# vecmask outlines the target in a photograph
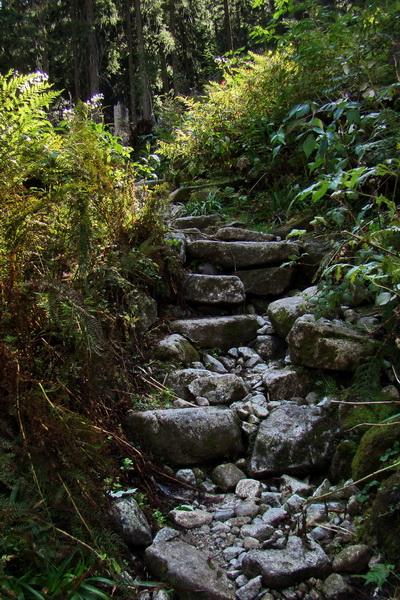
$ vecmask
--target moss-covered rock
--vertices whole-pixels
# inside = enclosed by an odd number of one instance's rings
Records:
[[[400,565],[400,541],[399,537],[400,525],[400,473],[399,471],[383,482],[372,505],[370,521],[369,520],[372,531],[376,537],[379,546],[384,555],[386,560],[396,565]]]
[[[172,334],[159,341],[153,352],[154,358],[161,361],[170,361],[174,363],[181,363],[185,365],[189,365],[194,362],[198,361],[200,359],[200,355],[191,343],[184,337],[178,334]]]
[[[339,321],[331,321],[327,319],[317,319],[312,315],[303,315],[296,320],[287,338],[290,356],[293,363],[306,366],[337,371],[345,371],[354,372],[360,364],[361,357],[370,355],[376,348],[370,340],[368,335]]]
[[[393,447],[394,443],[400,439],[400,425],[390,425],[382,427],[372,427],[362,437],[357,451],[352,462],[352,475],[356,481],[385,467],[389,463],[382,462],[381,458],[385,455],[385,453]]]
[[[357,451],[358,446],[356,442],[352,440],[342,440],[337,446],[331,463],[329,475],[329,479],[334,483],[349,479],[352,475],[352,461]]]
[[[398,405],[390,403],[393,401],[393,397],[387,394],[379,394],[374,399],[378,403],[374,404],[366,404],[350,405],[346,406],[341,415],[341,419],[340,423],[343,430],[346,431],[365,423],[367,425],[358,428],[360,435],[364,433],[369,429],[371,424],[380,423],[397,413],[399,410]],[[388,404],[382,404],[379,402],[388,402]]]

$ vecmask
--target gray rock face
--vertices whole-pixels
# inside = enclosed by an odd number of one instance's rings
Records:
[[[237,276],[219,275],[191,274],[186,279],[183,286],[183,293],[186,300],[194,302],[210,304],[220,304],[222,303],[239,304],[245,301],[245,288],[241,280]]]
[[[113,513],[114,522],[114,526],[125,542],[133,546],[149,546],[152,542],[152,536],[149,524],[145,516],[134,498],[128,496],[120,498],[115,501]]]
[[[255,338],[259,325],[257,317],[253,315],[233,315],[235,316],[178,320],[171,323],[171,331],[189,336],[193,340],[202,348],[219,348],[226,350],[233,347],[247,344]]]
[[[200,357],[197,351],[191,343],[185,338],[179,334],[172,334],[161,340],[158,343],[154,350],[154,356],[157,360],[176,362],[184,364],[190,364],[193,362],[198,361]]]
[[[280,337],[285,338],[299,316],[306,314],[309,310],[308,301],[317,294],[317,286],[308,288],[298,295],[277,300],[269,304],[268,309],[268,315],[276,332]]]
[[[284,369],[269,369],[264,372],[263,377],[263,382],[268,392],[269,399],[273,401],[292,398],[293,397],[303,397],[309,391],[310,385],[309,379],[305,373],[298,373],[294,368],[286,368]]]
[[[189,392],[188,387],[191,382],[201,377],[212,376],[212,372],[205,369],[187,368],[189,369],[182,369],[172,372],[167,379],[167,385],[172,388],[177,395],[178,396],[183,399],[189,401],[193,400],[193,395]]]
[[[214,237],[222,241],[243,241],[256,242],[273,241],[276,239],[274,235],[250,230],[239,227],[231,227],[230,226],[219,228]]]
[[[232,410],[212,407],[196,408],[153,410],[139,412],[131,411],[126,418],[125,429],[129,440],[138,445],[145,451],[170,464],[177,465],[193,465],[224,458],[240,455],[242,448],[241,436],[237,417]]]
[[[135,327],[138,331],[143,332],[149,329],[154,324],[157,319],[157,304],[155,300],[142,292],[139,291],[131,296],[133,301],[131,307],[131,311],[136,320]]]
[[[176,524],[187,529],[191,529],[199,527],[203,525],[208,524],[212,521],[212,514],[204,510],[195,510],[172,510],[170,514],[175,524]]]
[[[234,464],[230,463],[218,465],[212,472],[211,475],[212,480],[220,487],[222,491],[227,491],[236,487],[237,483],[241,480],[246,478],[246,474]]]
[[[258,269],[254,269],[243,271],[236,271],[236,274],[244,284],[244,288],[247,293],[258,295],[272,295],[276,296],[281,294],[290,287],[293,277],[293,269],[289,267],[282,268],[278,267],[269,267],[271,268]]]
[[[261,424],[256,439],[249,465],[249,472],[254,476],[282,473],[287,473],[297,475],[320,469],[325,466],[329,458],[335,435],[332,426],[331,417],[319,407],[300,406],[288,403],[272,411],[268,417]]]
[[[192,258],[197,259],[204,260],[228,269],[237,269],[255,266],[269,265],[273,263],[280,263],[288,259],[292,256],[298,254],[298,245],[294,243],[285,241],[279,242],[226,242],[199,240],[200,241],[189,242],[187,246],[188,255]]]
[[[262,359],[266,361],[273,359],[278,358],[284,355],[286,346],[283,340],[277,336],[273,335],[258,335],[256,340],[252,346]]]
[[[193,600],[197,598],[201,600],[234,600],[235,594],[223,572],[212,568],[207,561],[207,556],[189,544],[179,540],[171,540],[173,541],[154,544],[146,549],[145,562],[154,576],[170,583],[181,600]]]
[[[330,560],[320,546],[312,541],[305,545],[299,537],[293,536],[288,539],[287,547],[279,551],[275,549],[263,550],[250,550],[244,558],[242,565],[243,571],[247,577],[252,578],[258,575],[262,575],[262,580],[264,585],[273,589],[285,588],[313,577],[317,578],[326,576],[329,572]]]
[[[338,572],[343,572],[357,574],[364,572],[367,569],[369,561],[372,555],[372,551],[370,547],[364,544],[357,544],[343,549],[335,558],[333,562],[333,569]]]
[[[233,374],[214,374],[216,375],[207,376],[196,379],[188,385],[188,389],[195,398],[199,396],[206,398],[210,404],[230,404],[233,402],[241,400],[249,391],[243,379]]]
[[[349,600],[354,597],[354,590],[349,586],[344,577],[335,573],[331,573],[324,582],[322,588],[323,593],[326,600]]]
[[[326,319],[316,319],[311,315],[304,315],[296,320],[287,338],[291,358],[294,363],[311,367],[341,371],[355,371],[359,364],[360,359],[366,352],[366,343],[370,340],[368,336],[346,325],[342,322],[333,322]]]

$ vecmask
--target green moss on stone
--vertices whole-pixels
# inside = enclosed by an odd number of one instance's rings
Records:
[[[352,462],[352,477],[357,480],[375,472],[385,467],[386,463],[382,462],[381,458],[387,450],[393,447],[394,443],[400,439],[400,425],[389,425],[384,427],[372,427],[362,437],[357,451]]]
[[[381,423],[388,418],[398,412],[398,405],[390,404],[360,404],[346,407],[346,409],[341,420],[341,426],[344,431],[348,430],[356,426],[366,423],[370,424],[375,423]],[[386,401],[393,401],[393,397],[385,394],[380,394],[374,399],[379,402]],[[358,429],[359,433],[363,434],[371,427],[367,425]]]
[[[400,474],[399,471],[383,482],[372,505],[368,526],[376,537],[379,547],[387,561],[396,565],[400,565],[400,542],[399,538],[400,524]]]
[[[343,440],[337,445],[331,464],[329,478],[334,483],[349,479],[352,474],[352,461],[357,451],[358,446],[356,442],[351,440]]]

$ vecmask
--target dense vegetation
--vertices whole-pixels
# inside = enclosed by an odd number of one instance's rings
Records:
[[[398,54],[396,42],[399,27],[398,2],[368,3],[362,9],[352,7],[336,12],[314,3],[303,5],[302,20],[296,19],[295,7],[282,3],[288,9],[283,23],[281,12],[276,12],[277,23],[259,34],[278,42],[276,48],[262,55],[251,54],[247,60],[227,60],[222,84],[210,83],[202,100],[186,99],[184,111],[171,139],[167,137],[160,144],[160,153],[173,165],[176,181],[185,181],[188,173],[193,180],[230,175],[233,182],[238,176],[244,186],[237,194],[232,186],[219,190],[217,196],[224,207],[235,206],[236,211],[247,213],[251,201],[256,221],[278,225],[283,220],[291,218],[296,229],[296,216],[308,214],[308,218],[300,219],[297,234],[305,233],[310,224],[321,235],[330,233],[339,237],[336,255],[324,271],[326,299],[331,309],[344,300],[343,295],[360,285],[374,295],[377,305],[388,305],[395,326],[399,286],[397,187],[400,164]],[[275,36],[277,24],[287,26],[285,35]]]
[[[125,60],[134,77],[119,82],[124,100],[142,116],[145,102],[132,83],[151,82],[151,98],[159,104],[158,147],[140,161],[109,132],[96,99],[66,107],[43,73],[20,74],[50,64],[50,76],[78,96],[87,68],[63,76],[65,62],[82,51],[87,32],[77,17],[81,9],[72,1],[71,15],[60,2],[0,3],[0,25],[6,32],[14,21],[24,34],[9,57],[2,55],[0,85],[0,195],[1,385],[0,454],[1,536],[0,589],[3,598],[109,598],[113,579],[130,566],[129,555],[105,523],[108,507],[107,489],[114,484],[139,485],[150,494],[147,469],[137,451],[124,441],[118,424],[141,386],[135,365],[143,359],[140,305],[144,290],[163,300],[174,290],[174,260],[165,243],[159,211],[167,193],[164,185],[154,191],[133,182],[143,177],[165,177],[171,185],[200,184],[203,193],[193,192],[186,210],[202,212],[218,209],[245,219],[252,213],[252,224],[264,228],[287,224],[295,237],[310,231],[332,243],[332,252],[321,274],[323,293],[320,310],[327,315],[356,296],[368,298],[383,315],[381,330],[375,333],[382,342],[378,366],[358,378],[369,386],[374,372],[398,367],[400,271],[399,249],[398,182],[400,161],[399,2],[304,2],[280,0],[272,4],[255,1],[249,22],[244,18],[251,5],[240,1],[223,4],[236,16],[230,24],[233,47],[216,45],[222,31],[229,32],[227,13],[205,3],[136,3],[133,14],[127,3],[103,2],[97,44],[101,39],[108,67],[97,66],[98,81],[92,74],[83,96],[100,91],[100,81],[116,81]],[[161,98],[162,63],[155,67],[162,43],[170,43],[168,84],[176,93],[198,85],[215,69],[215,76],[201,97]],[[213,62],[216,54],[242,46],[254,49],[258,39],[267,52],[232,54]],[[38,18],[42,24],[40,42],[33,51],[29,31]],[[56,32],[79,25],[69,47]],[[169,37],[173,7],[179,16],[174,43]],[[129,42],[129,15],[136,20],[136,37]],[[92,2],[85,3],[87,27]],[[144,31],[140,30],[138,16],[144,17]],[[179,70],[182,83],[173,80]]]

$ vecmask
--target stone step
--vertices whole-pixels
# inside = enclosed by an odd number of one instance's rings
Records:
[[[268,234],[239,227],[226,226],[219,229],[218,230],[213,237],[221,241],[244,241],[255,242],[276,241],[276,236],[272,234]]]
[[[279,264],[288,260],[298,255],[299,251],[299,245],[293,242],[282,241],[278,242],[226,242],[218,241],[199,240],[187,242],[187,255],[189,259],[197,259],[217,265],[230,270],[234,270],[243,268],[275,264]]]
[[[219,275],[195,274],[190,274],[184,282],[183,289],[184,298],[188,301],[199,303],[214,304],[228,303],[229,304],[240,304],[244,302],[245,298],[245,288],[243,282],[237,276]]]
[[[128,413],[124,427],[129,441],[138,446],[144,451],[151,453],[154,457],[163,460],[167,459],[169,464],[178,465],[190,465],[201,464],[229,457],[239,457],[243,451],[241,432],[239,425],[239,419],[234,411],[227,408],[213,407],[194,407],[194,408],[146,410],[142,412],[132,411]]]
[[[263,323],[263,319],[255,315],[232,315],[234,316],[214,317],[208,317],[196,319],[185,319],[177,320],[171,323],[170,328],[173,333],[178,333],[186,336],[195,342],[202,348],[219,348],[223,350],[227,350],[232,347],[237,346],[246,345],[256,337],[257,331]]]

